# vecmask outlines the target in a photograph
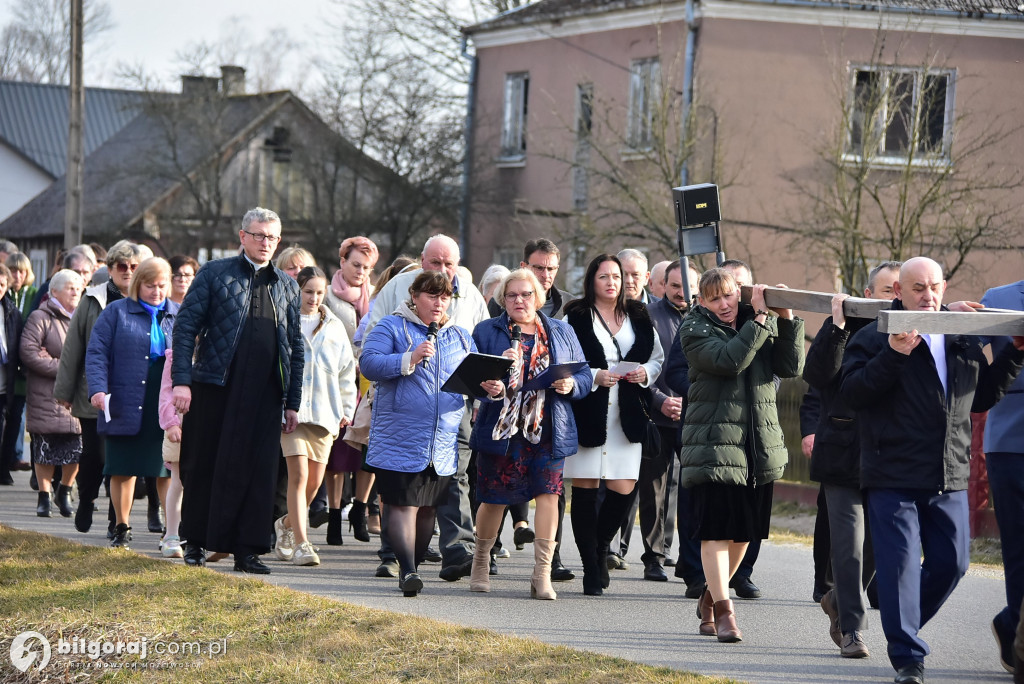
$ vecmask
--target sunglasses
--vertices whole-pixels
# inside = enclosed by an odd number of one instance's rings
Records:
[[[119,262],[115,266],[116,271],[123,274],[129,272],[134,272],[138,268],[138,264],[136,263]]]

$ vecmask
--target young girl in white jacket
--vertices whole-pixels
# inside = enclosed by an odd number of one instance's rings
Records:
[[[276,539],[275,552],[278,558],[299,565],[318,565],[320,560],[308,538],[308,503],[320,486],[333,442],[342,428],[349,424],[355,409],[357,395],[355,358],[343,325],[323,304],[328,282],[324,271],[312,265],[299,271],[296,278],[301,291],[300,319],[305,358],[302,388],[302,399],[298,415],[299,425],[291,434],[282,433],[282,451],[286,458],[288,475],[287,502],[288,513],[275,522]]]

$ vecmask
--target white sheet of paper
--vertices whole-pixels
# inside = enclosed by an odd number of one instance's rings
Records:
[[[104,397],[104,416],[105,420],[108,424],[111,422],[110,407],[111,395],[107,393]]]
[[[620,376],[624,376],[640,367],[642,365],[637,362],[620,361],[616,366],[610,369],[610,373]]]

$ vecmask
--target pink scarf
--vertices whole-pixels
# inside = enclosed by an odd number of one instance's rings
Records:
[[[345,280],[340,269],[332,276],[331,287],[332,293],[338,298],[351,304],[355,308],[360,319],[368,313],[370,294],[369,291],[369,281],[368,277],[361,286],[357,288],[350,285]]]

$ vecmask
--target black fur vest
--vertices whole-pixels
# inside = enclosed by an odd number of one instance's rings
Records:
[[[583,398],[572,403],[581,447],[595,447],[603,445],[607,440],[607,428],[609,388],[598,387]],[[601,325],[593,319],[593,309],[581,298],[565,306],[566,320],[574,329],[589,367],[608,369],[604,349],[594,332],[595,325]],[[623,432],[630,443],[638,443],[643,440],[646,430],[647,417],[641,404],[642,400],[651,406],[651,390],[622,380],[619,384],[619,411]],[[650,359],[653,352],[655,330],[646,306],[634,300],[627,300],[627,315],[637,338],[623,360],[645,363]]]

